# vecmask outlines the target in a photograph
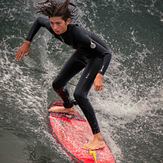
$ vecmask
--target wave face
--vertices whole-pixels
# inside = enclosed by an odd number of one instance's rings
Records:
[[[162,0],[110,0],[80,1],[78,0],[74,2],[78,5],[78,16],[76,21],[86,28],[98,34],[107,44],[113,50],[113,57],[110,65],[105,75],[105,87],[103,92],[98,93],[92,88],[89,94],[89,97],[95,109],[98,120],[102,131],[117,160],[117,163],[146,163],[161,163],[163,160],[161,143],[163,134],[161,128],[163,100],[163,56],[163,48],[162,44],[163,40],[163,5]],[[34,20],[40,15],[36,14],[35,4],[40,1],[36,0],[18,1],[14,0],[10,1],[1,0],[0,7],[0,77],[0,143],[0,162],[19,162],[24,163],[28,162],[43,163],[70,162],[67,156],[58,145],[50,134],[48,127],[47,108],[49,104],[53,99],[58,98],[52,89],[51,84],[60,69],[73,52],[73,50],[53,38],[45,29],[41,29],[35,37],[32,44],[30,54],[20,62],[15,62],[15,53],[17,49],[21,44],[26,36]],[[69,82],[70,93],[72,94],[80,76],[80,74]],[[9,153],[4,152],[4,145]],[[19,147],[14,149],[15,144]]]

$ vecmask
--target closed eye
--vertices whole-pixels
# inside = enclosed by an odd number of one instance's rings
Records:
[[[61,22],[56,22],[56,25],[61,25]]]
[[[49,23],[52,25],[55,23],[51,22]]]

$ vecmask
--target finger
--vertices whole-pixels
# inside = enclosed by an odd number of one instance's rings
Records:
[[[20,54],[21,56],[22,51],[23,50],[19,49],[16,54],[16,57],[19,58]]]
[[[101,89],[101,87],[99,86],[97,91],[100,91]]]
[[[19,59],[19,55],[20,55],[17,51],[16,58],[17,62]]]
[[[20,52],[18,50],[16,53],[16,60],[18,57]]]
[[[22,57],[23,53],[21,52],[19,52],[16,59],[18,60],[16,61],[20,61]]]
[[[29,51],[28,51],[23,55],[25,56],[29,54]]]
[[[29,52],[26,53],[22,50],[21,49],[18,55],[18,60],[20,60]]]
[[[104,88],[104,85],[101,86],[101,92]]]
[[[99,86],[95,86],[95,90],[98,91],[99,90]]]
[[[103,90],[103,86],[101,85],[97,87],[97,91],[102,91]]]
[[[102,91],[103,89],[102,85],[99,89],[99,91]]]
[[[21,54],[20,50],[16,55],[16,60],[19,60],[21,55]]]

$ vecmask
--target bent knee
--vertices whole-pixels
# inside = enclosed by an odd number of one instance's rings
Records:
[[[76,101],[80,101],[84,99],[87,99],[87,97],[84,93],[76,91],[74,93],[74,97]]]
[[[61,88],[62,87],[59,81],[57,80],[55,80],[52,82],[52,86],[55,91]]]

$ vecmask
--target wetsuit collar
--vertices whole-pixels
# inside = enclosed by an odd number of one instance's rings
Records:
[[[67,26],[67,30],[63,33],[57,36],[62,36],[69,32],[71,29],[72,24],[68,24]]]

